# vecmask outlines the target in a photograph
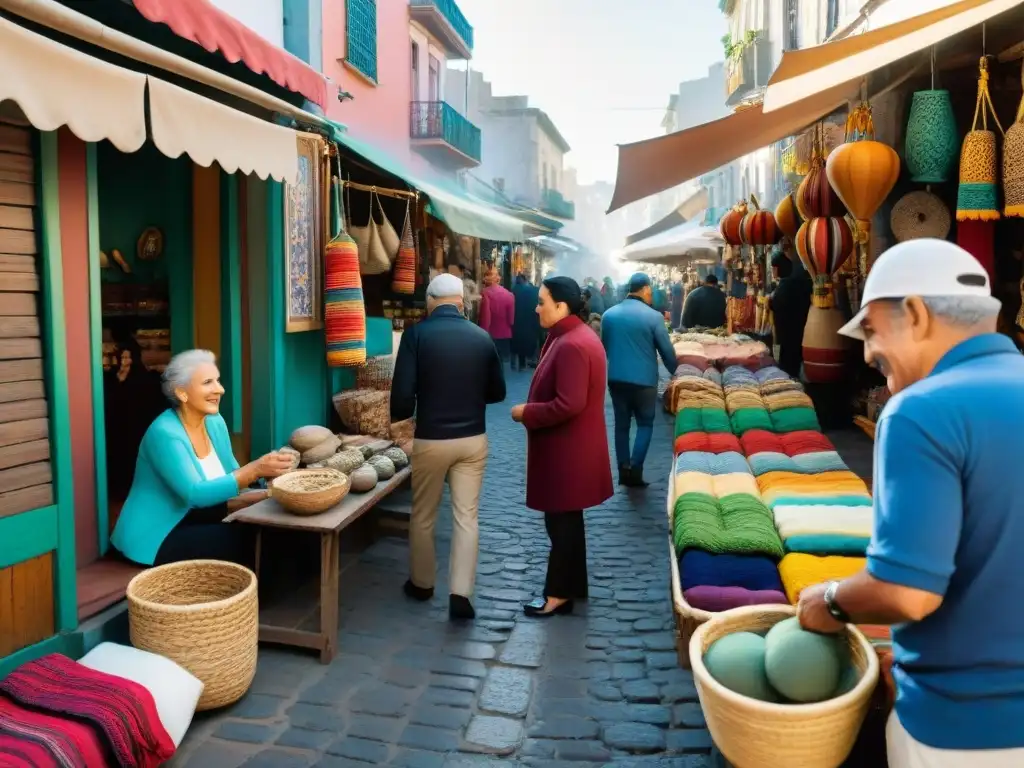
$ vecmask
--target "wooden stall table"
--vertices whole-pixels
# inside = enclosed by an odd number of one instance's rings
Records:
[[[288,513],[273,499],[264,500],[230,515],[226,521],[257,525],[256,554],[256,570],[258,576],[264,527],[319,534],[321,543],[319,590],[319,630],[315,632],[293,626],[285,626],[259,623],[259,641],[319,650],[321,663],[327,664],[335,657],[338,647],[338,632],[340,537],[341,532],[371,509],[411,477],[411,468],[407,467],[396,473],[391,479],[379,482],[373,490],[362,494],[349,493],[340,503],[319,515],[301,516]]]

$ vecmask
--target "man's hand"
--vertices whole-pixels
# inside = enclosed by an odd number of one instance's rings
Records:
[[[797,608],[797,616],[802,627],[807,630],[824,634],[837,634],[844,630],[845,625],[835,619],[829,611],[824,597],[828,584],[819,584],[808,588],[801,592]]]
[[[522,423],[525,408],[525,404],[520,404],[514,406],[511,411],[511,417],[514,421],[518,423]]]

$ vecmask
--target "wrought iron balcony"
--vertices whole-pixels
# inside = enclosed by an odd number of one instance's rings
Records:
[[[410,0],[410,17],[422,24],[445,45],[449,54],[456,58],[471,59],[474,43],[474,31],[455,0]]]
[[[725,65],[726,83],[726,105],[732,106],[738,103],[744,98],[752,94],[755,90],[766,86],[773,70],[770,41],[762,37],[758,37],[743,48],[739,54],[728,58]]]
[[[410,106],[410,136],[413,146],[432,153],[443,164],[462,168],[475,167],[480,164],[482,139],[480,129],[444,101],[431,101],[429,102],[412,102]]]
[[[568,201],[564,197],[558,190],[552,189],[545,189],[542,194],[542,201],[541,210],[559,218],[573,220],[575,217],[575,206],[574,202]]]

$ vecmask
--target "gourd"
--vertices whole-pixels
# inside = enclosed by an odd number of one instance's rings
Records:
[[[391,460],[397,471],[403,469],[409,465],[409,458],[401,448],[396,446],[386,449],[381,455]]]
[[[348,449],[338,452],[325,461],[327,467],[349,474],[363,464],[364,460],[362,452],[356,449]]]
[[[311,425],[298,428],[290,435],[289,442],[291,447],[302,453],[310,451],[322,443],[329,438],[334,436],[330,429],[316,425]]]
[[[396,468],[391,459],[383,455],[377,455],[369,459],[367,463],[375,469],[380,480],[387,480],[393,477],[396,472]]]
[[[778,227],[787,238],[794,239],[799,228],[803,221],[797,209],[793,194],[789,193],[778,205],[775,211],[775,218]]]
[[[300,452],[289,446],[286,446],[279,449],[279,453],[288,456],[291,461],[291,465],[288,471],[293,471],[299,467],[301,456]]]
[[[363,457],[364,461],[370,459],[375,453],[372,447],[368,444],[357,447]]]
[[[368,463],[364,463],[349,474],[350,488],[352,492],[359,493],[367,492],[373,489],[378,483],[378,477],[376,469]]]
[[[730,209],[720,220],[719,229],[723,239],[728,245],[737,246],[742,244],[741,235],[741,229],[742,221],[748,212],[748,208],[745,201],[740,201],[737,205]]]
[[[319,462],[323,462],[335,454],[341,445],[341,440],[331,433],[330,436],[311,449],[307,450],[302,453],[302,462],[307,465]]]

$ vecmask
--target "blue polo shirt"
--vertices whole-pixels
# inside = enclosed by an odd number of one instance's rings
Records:
[[[1024,511],[1024,359],[1006,336],[991,334],[973,338],[948,351],[929,376],[890,400],[878,422],[875,461],[875,529],[868,552],[868,571],[878,579],[944,596],[940,608],[922,621],[893,627],[894,673],[897,688],[896,711],[903,726],[919,742],[938,749],[974,750],[1024,747]]]

